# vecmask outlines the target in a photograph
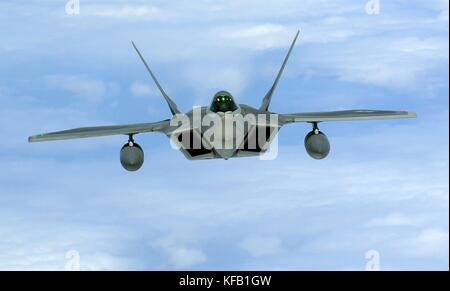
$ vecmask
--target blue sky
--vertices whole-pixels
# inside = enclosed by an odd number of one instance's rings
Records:
[[[80,14],[70,16],[65,13],[65,1],[0,1],[0,132],[3,137],[0,149],[0,269],[65,269],[67,251],[77,250],[82,270],[271,269],[364,270],[367,250],[379,252],[381,269],[449,269],[449,253],[448,122],[449,78],[448,1],[381,1],[380,14],[370,15],[365,12],[366,1],[81,1]],[[137,140],[145,150],[146,161],[140,172],[128,173],[121,168],[118,153],[125,140],[122,136],[33,144],[26,143],[30,134],[81,126],[146,122],[168,118],[170,112],[149,79],[129,41],[134,40],[148,59],[163,85],[182,110],[208,103],[216,91],[227,88],[240,103],[259,105],[274,76],[295,33],[300,28],[301,34],[272,102],[271,109],[282,113],[359,108],[384,109],[407,109],[419,113],[416,120],[401,120],[324,123],[321,128],[330,138],[332,149],[327,160],[316,161],[307,157],[302,140],[310,128],[303,124],[288,125],[280,131],[278,159],[263,162],[256,158],[192,162],[171,148],[167,138],[159,134],[139,135]]]

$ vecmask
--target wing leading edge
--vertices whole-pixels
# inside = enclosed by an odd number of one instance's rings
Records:
[[[61,131],[42,134],[31,136],[28,139],[29,142],[35,142],[70,139],[83,138],[116,135],[124,134],[125,135],[135,134],[147,132],[162,132],[168,128],[170,120],[165,120],[160,122],[150,123],[146,123],[123,125],[106,126],[90,127],[85,127],[72,129]]]
[[[416,118],[416,112],[402,111],[380,110],[370,110],[360,109],[358,110],[348,110],[340,111],[320,112],[302,113],[284,114],[279,114],[279,119],[282,124],[297,122],[313,122],[336,121],[361,120],[387,119],[408,118]]]

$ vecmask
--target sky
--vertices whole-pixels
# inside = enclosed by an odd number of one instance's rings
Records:
[[[365,0],[197,1],[82,1],[79,12],[66,8],[67,1],[6,1],[0,3],[0,148],[0,270],[64,270],[76,265],[86,270],[366,270],[374,261],[380,270],[449,270],[449,4],[447,0],[372,1],[379,9]],[[281,113],[354,109],[387,109],[416,111],[417,119],[323,123],[320,128],[330,139],[331,151],[326,160],[315,161],[304,152],[303,139],[310,129],[306,124],[289,124],[279,132],[278,158],[268,161],[251,158],[192,162],[171,148],[168,138],[157,133],[139,135],[134,138],[144,148],[146,161],[140,171],[131,173],[121,169],[119,151],[127,137],[119,136],[28,144],[27,137],[34,134],[77,127],[159,121],[170,117],[170,112],[131,46],[133,39],[151,65],[165,89],[183,111],[208,104],[215,93],[224,89],[230,91],[238,102],[258,106],[270,85],[298,28],[301,32],[284,74],[273,97],[270,109]]]

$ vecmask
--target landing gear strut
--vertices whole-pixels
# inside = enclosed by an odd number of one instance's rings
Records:
[[[316,122],[312,122],[312,128],[313,126],[312,130],[314,133],[316,135],[320,133],[320,131],[318,127],[318,123]]]
[[[134,144],[133,134],[129,134],[128,144],[131,148]]]

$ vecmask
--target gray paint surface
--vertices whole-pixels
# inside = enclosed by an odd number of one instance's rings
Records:
[[[300,122],[312,123],[316,127],[318,123],[330,121],[367,120],[403,118],[413,118],[417,116],[414,112],[404,111],[362,109],[324,112],[313,112],[281,114],[268,111],[271,99],[299,34],[298,30],[273,84],[265,96],[259,109],[241,103],[232,114],[240,114],[244,116],[247,114],[264,115],[276,114],[277,118],[277,124],[267,124],[268,118],[261,123],[260,119],[254,124],[245,129],[244,136],[254,135],[258,128],[268,128],[275,129],[266,143],[270,144],[280,128],[286,124]],[[170,125],[173,120],[180,112],[175,103],[165,92],[139,50],[133,42],[133,46],[168,105],[173,115],[171,119],[150,123],[104,126],[78,128],[30,136],[28,142],[35,142],[70,139],[115,135],[132,135],[149,132],[159,132],[171,137],[180,128]],[[235,157],[246,157],[259,155],[267,150],[266,144],[263,148],[249,151],[242,149],[242,144],[230,149],[217,149],[212,146],[210,150],[192,151],[180,141],[180,149],[187,158],[193,160],[220,158],[227,159]],[[322,134],[305,140],[308,153],[317,152],[318,147],[324,149],[322,155],[316,153],[311,156],[315,158],[324,157],[329,153],[329,144],[328,139],[324,140]],[[189,132],[192,138],[205,144],[209,143],[203,136],[208,128],[202,126],[198,128],[192,127],[182,129]],[[206,114],[219,114],[210,111],[210,107],[201,107],[202,116]],[[193,116],[192,110],[185,114],[191,121]]]

